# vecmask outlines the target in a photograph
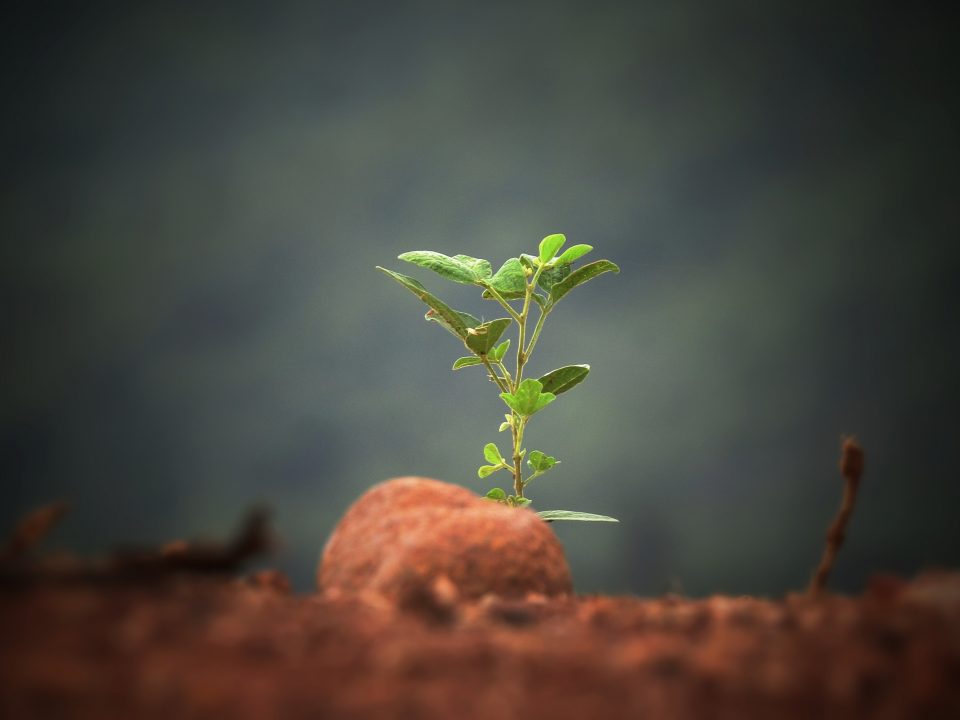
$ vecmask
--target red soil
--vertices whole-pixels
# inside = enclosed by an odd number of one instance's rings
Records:
[[[707,599],[600,597],[512,600],[493,598],[451,604],[429,593],[401,608],[375,593],[290,596],[281,577],[268,573],[242,583],[183,577],[150,583],[38,584],[0,589],[0,716],[7,718],[85,717],[136,718],[302,718],[619,718],[960,718],[960,574],[928,574],[911,583],[879,579],[863,597],[789,597],[782,601],[721,597]]]

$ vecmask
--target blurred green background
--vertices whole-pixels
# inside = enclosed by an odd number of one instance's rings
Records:
[[[533,493],[539,508],[572,508],[616,515],[621,525],[558,525],[580,591],[779,594],[805,585],[842,490],[836,466],[842,433],[855,433],[867,449],[867,474],[834,586],[857,591],[871,573],[960,564],[958,381],[960,299],[958,97],[951,68],[955,25],[930,8],[889,11],[869,3],[671,2],[352,3],[25,3],[6,19],[2,37],[0,175],[2,390],[0,406],[1,528],[29,508],[63,496],[74,509],[49,544],[91,554],[125,543],[227,533],[251,502],[269,502],[285,544],[273,563],[308,590],[321,546],[344,508],[371,484],[393,475],[424,474],[487,490],[474,474],[501,418],[500,401],[478,371],[449,372],[462,348],[423,316],[418,301],[372,268],[379,263],[417,276],[454,306],[491,317],[496,309],[470,288],[445,283],[394,258],[412,248],[472,254],[498,263],[557,231],[623,267],[578,290],[551,317],[531,371],[589,361],[591,378],[536,419],[527,440],[564,460]]]

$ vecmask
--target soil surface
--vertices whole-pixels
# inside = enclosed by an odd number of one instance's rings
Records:
[[[399,604],[373,592],[291,595],[283,576],[267,572],[240,581],[181,575],[156,579],[21,581],[0,586],[0,717],[7,718],[496,718],[734,718],[960,718],[960,573],[928,573],[911,582],[877,577],[862,597],[789,597],[776,601],[718,596],[707,599],[531,596],[509,600],[492,596],[468,601],[437,588],[406,595]]]

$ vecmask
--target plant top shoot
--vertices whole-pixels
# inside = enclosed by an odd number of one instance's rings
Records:
[[[572,290],[605,272],[619,272],[618,266],[608,260],[597,260],[573,269],[574,263],[593,249],[590,245],[576,244],[559,253],[566,240],[563,234],[551,234],[541,241],[536,255],[525,254],[506,260],[495,274],[488,260],[462,255],[449,256],[433,251],[413,251],[398,255],[399,259],[428,269],[451,281],[481,287],[483,298],[497,302],[509,316],[486,321],[453,309],[431,293],[417,280],[381,267],[376,267],[415,295],[429,307],[424,318],[440,325],[461,341],[470,354],[454,361],[453,370],[476,366],[483,368],[496,386],[507,411],[500,432],[510,430],[513,451],[505,459],[496,443],[486,443],[483,452],[486,463],[477,470],[481,479],[505,469],[512,475],[512,494],[496,486],[485,495],[488,499],[516,507],[523,507],[531,502],[526,493],[527,485],[560,463],[557,458],[539,450],[526,451],[523,445],[525,431],[532,417],[585,379],[591,368],[586,364],[563,366],[535,379],[523,376],[547,319],[558,303]],[[607,516],[564,510],[548,510],[538,513],[543,520],[617,521]],[[514,366],[511,373],[505,360],[512,339],[500,340],[511,324],[516,324],[518,331]],[[535,305],[539,311],[531,333],[529,325]],[[523,463],[525,457],[529,469],[525,477]]]

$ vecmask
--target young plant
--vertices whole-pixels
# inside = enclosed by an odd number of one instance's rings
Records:
[[[526,493],[527,485],[560,463],[556,458],[538,450],[527,453],[523,446],[525,431],[533,416],[584,380],[591,368],[585,364],[563,366],[535,379],[524,374],[547,318],[559,302],[574,288],[606,272],[619,272],[618,266],[608,260],[597,260],[574,269],[573,264],[594,248],[584,244],[573,245],[558,255],[565,242],[564,234],[552,234],[541,240],[537,255],[524,254],[508,259],[495,274],[488,261],[464,255],[448,256],[434,251],[413,251],[398,255],[399,259],[421,266],[457,283],[474,285],[482,288],[482,297],[498,303],[509,316],[486,321],[453,309],[431,293],[417,280],[381,267],[376,267],[415,295],[429,307],[425,319],[437,323],[463,342],[470,354],[455,361],[452,370],[481,366],[498,389],[507,410],[499,431],[510,430],[513,451],[505,458],[495,443],[486,443],[483,453],[487,463],[477,470],[481,479],[504,469],[513,476],[512,494],[497,486],[486,494],[489,499],[512,506],[523,507],[531,502]],[[607,516],[564,510],[549,510],[538,513],[543,520],[617,521]],[[511,373],[505,360],[512,340],[501,339],[512,323],[518,327],[515,362]],[[539,311],[531,332],[530,321],[535,306]],[[529,471],[525,477],[523,463],[525,456]]]

